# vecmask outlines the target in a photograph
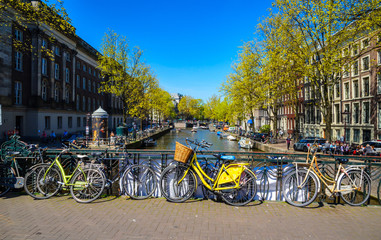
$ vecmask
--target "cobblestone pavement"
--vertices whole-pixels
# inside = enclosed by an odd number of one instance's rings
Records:
[[[28,196],[18,193],[10,193],[4,198],[0,199],[0,239],[381,239],[381,207],[377,206],[359,207],[353,207],[346,205],[323,205],[313,204],[308,208],[296,208],[282,202],[255,202],[245,207],[232,207],[220,202],[194,200],[178,204],[168,202],[164,199],[151,199],[139,201],[122,198],[104,198],[90,204],[78,204],[68,196],[57,197],[45,200],[34,200]]]

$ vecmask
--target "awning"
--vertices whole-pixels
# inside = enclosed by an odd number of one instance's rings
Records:
[[[252,119],[250,119],[246,122],[249,124],[253,124],[253,123]]]

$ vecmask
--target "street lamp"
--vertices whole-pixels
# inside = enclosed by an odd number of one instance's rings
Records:
[[[345,110],[345,111],[341,113],[341,114],[346,116],[344,122],[344,143],[346,143],[347,136],[346,125],[348,121],[348,115],[351,113],[347,110]]]

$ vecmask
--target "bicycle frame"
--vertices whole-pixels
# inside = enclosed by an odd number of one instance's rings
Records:
[[[303,180],[301,184],[297,183],[298,187],[298,188],[302,188],[306,182],[308,177],[311,172],[316,176],[319,181],[318,184],[319,184],[318,188],[320,192],[321,182],[322,182],[331,193],[332,194],[338,193],[341,192],[348,191],[348,189],[338,190],[337,187],[338,180],[341,175],[342,174],[346,174],[352,182],[352,190],[357,190],[361,188],[359,187],[353,187],[355,185],[353,180],[348,175],[347,170],[354,169],[361,170],[361,174],[362,176],[365,166],[366,165],[357,165],[346,168],[343,167],[342,163],[340,163],[334,179],[328,177],[323,175],[318,166],[318,164],[316,156],[316,151],[313,155],[311,162],[308,161],[310,152],[308,152],[307,159],[305,163],[301,163],[293,162],[296,167],[296,175],[298,175],[298,166],[308,168],[307,173]],[[360,187],[362,185],[361,181],[360,183]],[[297,181],[300,180],[297,177]]]
[[[248,163],[234,163],[226,165],[223,162],[219,169],[218,173],[215,179],[212,178],[206,174],[199,164],[197,157],[196,151],[195,151],[191,160],[188,168],[185,172],[183,177],[180,179],[178,183],[180,183],[185,177],[191,168],[192,168],[200,179],[204,186],[213,191],[217,191],[231,189],[236,189],[240,187],[241,174],[239,174],[239,177],[235,178],[232,177],[227,170],[229,167],[233,167],[236,166],[240,168],[239,172],[241,173],[246,169],[250,171],[246,166],[250,164]],[[230,176],[230,181],[228,181],[233,183],[233,186],[223,187],[217,187],[222,184],[220,184],[220,180],[223,173],[226,173],[229,178]],[[212,185],[207,182],[208,179],[212,184]]]
[[[60,172],[62,177],[63,183],[61,183],[62,185],[67,186],[73,185],[75,184],[70,184],[70,181],[72,177],[73,177],[77,170],[81,171],[84,175],[85,176],[86,176],[84,172],[80,166],[82,164],[79,161],[76,167],[70,175],[68,175],[66,174],[62,165],[59,160],[60,156],[61,158],[62,153],[61,153],[55,157],[55,159],[44,174],[44,178],[43,179],[45,180],[47,174],[55,165],[58,166]]]

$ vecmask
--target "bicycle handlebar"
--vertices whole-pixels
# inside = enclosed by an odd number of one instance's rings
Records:
[[[200,142],[196,140],[194,140],[194,141],[187,138],[185,140],[187,145],[191,145],[188,143],[190,143],[196,146],[207,149],[208,148],[209,148],[214,144],[209,143],[204,140],[203,140]]]

